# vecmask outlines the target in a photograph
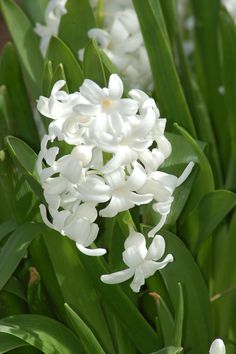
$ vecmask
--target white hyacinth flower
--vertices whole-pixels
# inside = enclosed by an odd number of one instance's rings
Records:
[[[160,260],[163,256],[165,252],[165,241],[163,237],[159,235],[156,235],[148,249],[147,250],[145,237],[140,233],[136,232],[132,229],[130,229],[130,233],[124,244],[123,261],[128,267],[127,269],[110,274],[100,276],[102,281],[107,284],[114,284],[121,283],[133,277],[134,277],[130,285],[131,289],[135,292],[139,292],[141,287],[145,283],[145,279],[153,275],[156,271],[164,268],[168,263],[173,262],[173,256],[169,253],[161,262]]]
[[[144,88],[151,92],[153,86],[151,70],[147,54],[137,16],[131,1],[123,1],[105,1],[103,11],[104,28],[91,28],[88,32],[88,37],[95,39],[101,48],[116,66],[129,87]],[[83,60],[84,51],[83,49],[79,51],[79,56],[80,60]]]
[[[48,220],[45,208],[41,207],[43,217],[46,224],[74,240],[81,251],[88,254],[100,254],[86,248],[96,239],[98,232],[98,226],[94,223],[98,213],[94,211],[99,207],[99,216],[104,217],[114,217],[119,213],[130,209],[137,205],[147,204],[153,201],[153,208],[160,216],[160,221],[149,233],[149,237],[154,237],[164,224],[171,208],[174,190],[187,178],[194,164],[189,164],[179,178],[173,175],[159,171],[160,166],[171,153],[171,144],[165,136],[166,119],[160,118],[160,113],[154,100],[142,91],[136,89],[129,92],[129,98],[123,98],[123,84],[118,75],[112,74],[109,80],[108,87],[102,88],[90,80],[85,80],[78,92],[68,94],[62,89],[66,82],[61,80],[54,84],[50,97],[40,97],[38,101],[38,109],[43,115],[51,120],[48,129],[48,134],[43,137],[37,163],[37,168],[48,208]],[[56,145],[58,140],[67,143],[66,154]],[[84,239],[80,234],[77,240],[76,228],[80,225],[84,233]],[[92,216],[87,217],[81,212],[86,208],[93,211]]]
[[[61,18],[61,17],[67,12],[65,7],[66,5],[67,0],[50,0],[47,6],[45,13],[45,23],[44,25],[37,23],[36,24],[35,31],[41,38],[40,45],[40,49],[43,56],[45,56],[47,51],[48,45],[52,36],[57,36]]]
[[[236,4],[235,0],[222,0],[223,5],[225,6],[227,10],[234,19],[235,21],[236,19]]]
[[[226,351],[224,343],[221,339],[215,339],[211,345],[209,353],[212,354],[226,354]]]
[[[48,220],[45,206],[42,203],[40,206],[40,210],[42,218],[45,224],[51,228],[70,238],[71,239],[76,242],[76,245],[81,252],[87,255],[92,256],[101,256],[105,254],[106,250],[101,248],[95,249],[91,249],[87,248],[95,241],[99,230],[98,226],[94,222],[97,217],[97,211],[94,205],[90,203],[83,203],[76,208],[72,214],[69,210],[58,211],[51,209],[50,213],[52,217],[52,223]]]

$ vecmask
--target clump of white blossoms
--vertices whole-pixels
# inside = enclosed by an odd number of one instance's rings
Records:
[[[134,87],[151,91],[153,88],[153,84],[151,70],[148,58],[137,16],[131,1],[119,1],[112,0],[104,2],[103,15],[104,28],[93,28],[88,31],[88,38],[95,38],[98,44],[103,50],[109,58],[116,66],[129,87]],[[80,59],[83,59],[83,49],[79,53]]]
[[[66,83],[60,80],[55,84],[49,98],[41,96],[38,101],[38,109],[40,113],[51,119],[48,129],[48,134],[43,138],[37,164],[38,171],[43,189],[48,212],[45,205],[40,206],[42,218],[47,225],[75,241],[79,250],[85,254],[99,256],[107,252],[103,249],[88,248],[96,239],[99,230],[96,220],[98,216],[105,217],[115,217],[119,212],[126,211],[137,205],[147,204],[152,202],[154,210],[160,215],[160,222],[149,232],[149,236],[155,238],[148,251],[145,247],[145,239],[138,234],[133,234],[127,240],[123,254],[124,262],[130,267],[129,272],[130,277],[134,275],[134,281],[132,287],[135,291],[143,284],[144,280],[165,263],[156,262],[161,258],[164,252],[164,239],[156,235],[165,222],[173,201],[173,193],[176,187],[184,181],[192,170],[193,163],[189,164],[179,178],[158,170],[161,165],[171,152],[171,144],[164,135],[165,131],[166,119],[161,118],[154,100],[142,91],[136,89],[129,92],[129,98],[123,98],[123,83],[117,75],[113,74],[109,78],[108,88],[101,88],[93,81],[86,79],[78,92],[69,94],[61,89]],[[67,151],[66,153],[56,145],[58,141],[64,141]],[[138,263],[133,264],[133,256],[129,257],[129,252],[137,253],[134,257]],[[159,251],[155,249],[158,245],[162,245]]]
[[[61,18],[66,12],[66,8],[65,7],[67,0],[50,0],[46,8],[45,15],[45,23],[44,25],[37,23],[36,24],[35,31],[41,39],[40,42],[40,49],[43,56],[47,55],[46,54],[47,48],[49,43],[52,36],[57,36]]]

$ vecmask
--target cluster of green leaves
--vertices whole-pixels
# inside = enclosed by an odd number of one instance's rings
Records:
[[[196,25],[194,40],[195,51],[191,57],[186,57],[183,47],[183,37],[174,0],[132,0],[137,13],[151,64],[155,89],[154,95],[160,107],[162,116],[168,117],[168,139],[172,142],[173,153],[163,166],[163,170],[178,175],[188,162],[194,161],[196,165],[190,177],[176,192],[173,207],[164,233],[168,251],[174,255],[175,262],[148,280],[147,285],[138,296],[133,294],[127,284],[111,286],[99,282],[100,275],[120,268],[123,243],[128,234],[126,220],[130,217],[143,232],[156,222],[156,217],[149,207],[131,210],[131,214],[122,213],[114,219],[101,221],[99,241],[109,250],[105,259],[84,256],[79,253],[73,242],[41,224],[38,207],[44,198],[35,168],[40,141],[34,118],[36,99],[41,95],[49,95],[53,84],[59,79],[66,79],[68,92],[76,91],[86,77],[106,86],[109,75],[117,70],[95,43],[87,38],[87,30],[97,24],[88,0],[67,0],[67,13],[62,19],[58,37],[52,38],[44,61],[39,50],[39,40],[34,32],[35,23],[43,21],[47,0],[21,0],[21,8],[12,0],[0,0],[1,10],[13,41],[6,45],[1,55],[0,69],[0,194],[2,199],[0,213],[0,353],[71,353],[123,354],[150,353],[174,354],[182,351],[194,354],[207,353],[212,339],[217,336],[224,338],[227,344],[227,354],[235,353],[236,333],[234,292],[236,281],[234,249],[235,245],[236,215],[234,209],[236,203],[235,186],[236,156],[236,96],[236,27],[231,17],[220,5],[220,0],[189,0]],[[79,49],[85,48],[84,63],[79,62],[77,55]],[[219,87],[225,87],[225,94],[221,96]]]

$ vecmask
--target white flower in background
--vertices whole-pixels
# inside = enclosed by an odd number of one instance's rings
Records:
[[[50,0],[46,8],[45,15],[45,23],[44,25],[37,23],[36,22],[35,32],[41,37],[40,46],[41,51],[43,56],[45,56],[47,51],[48,45],[52,36],[57,36],[61,18],[66,12],[66,8],[65,8],[67,0]]]
[[[140,233],[136,232],[132,229],[130,229],[130,233],[124,244],[125,249],[122,255],[124,263],[129,267],[127,269],[110,274],[104,275],[101,276],[101,280],[105,283],[110,284],[114,284],[121,283],[133,277],[134,277],[130,285],[131,289],[135,292],[139,292],[141,286],[145,284],[145,279],[153,275],[156,271],[164,268],[169,262],[173,262],[173,256],[169,253],[161,262],[160,259],[164,256],[165,250],[165,241],[163,237],[159,235],[156,235],[148,249],[147,250],[145,237]]]
[[[109,58],[116,66],[129,87],[141,88],[150,91],[153,89],[152,75],[147,53],[145,48],[141,31],[136,13],[132,6],[132,1],[105,1],[103,10],[104,28],[93,28],[88,31],[88,38],[95,38],[98,44],[103,50]],[[82,61],[84,50],[79,50],[79,57]]]
[[[123,98],[123,83],[117,75],[113,73],[110,77],[107,88],[102,88],[90,80],[85,80],[78,92],[69,94],[61,89],[66,83],[60,80],[54,85],[50,97],[40,97],[38,103],[38,111],[51,120],[48,127],[49,133],[43,137],[37,163],[37,168],[43,189],[45,200],[48,206],[48,220],[45,206],[41,207],[42,215],[46,224],[74,240],[81,251],[87,254],[99,255],[101,251],[88,250],[87,247],[96,239],[98,232],[98,226],[94,223],[98,214],[96,209],[99,205],[99,216],[104,217],[114,217],[119,213],[130,209],[137,205],[147,204],[153,201],[153,208],[160,216],[160,221],[149,233],[150,238],[154,236],[164,224],[171,208],[174,190],[185,180],[191,171],[193,163],[189,164],[179,178],[173,175],[159,171],[159,167],[171,153],[171,144],[165,136],[166,119],[160,118],[160,113],[153,99],[138,89],[128,92],[129,98]],[[58,140],[67,143],[66,153],[56,145]],[[83,230],[83,236],[77,234],[76,228]],[[84,215],[84,210],[88,210],[88,215]]]
[[[211,345],[209,353],[212,354],[226,354],[226,351],[224,343],[221,339],[215,339]]]
[[[227,10],[234,19],[236,20],[236,1],[234,0],[222,0],[223,5],[225,6]]]

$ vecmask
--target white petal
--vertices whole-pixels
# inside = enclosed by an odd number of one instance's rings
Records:
[[[126,265],[131,268],[134,268],[142,264],[146,255],[147,251],[145,243],[144,244],[137,247],[138,246],[132,246],[127,248],[122,254],[123,260]]]
[[[76,245],[79,250],[84,254],[90,256],[104,256],[102,255],[106,254],[106,250],[101,248],[93,249],[87,248],[77,242]]]
[[[117,74],[112,74],[109,79],[108,89],[109,91],[109,98],[112,99],[116,100],[121,98],[123,93],[123,84],[121,80]]]
[[[44,190],[44,195],[46,202],[47,202],[49,207],[55,210],[57,210],[60,206],[61,201],[61,197],[58,195],[53,195],[47,194]]]
[[[101,102],[106,96],[106,95],[102,89],[94,82],[92,80],[86,79],[80,88],[80,92],[89,102],[97,104],[101,103]]]
[[[139,268],[136,268],[134,278],[130,285],[131,289],[136,293],[140,291],[140,287],[145,284],[145,278],[141,267],[137,267]]]
[[[103,172],[106,173],[110,173],[115,170],[124,165],[131,163],[136,160],[138,156],[137,152],[133,151],[132,149],[127,146],[128,147],[124,146],[123,147],[119,147],[117,150],[117,152],[113,157],[113,158],[106,163],[103,169]]]
[[[43,185],[43,189],[44,188],[46,193],[49,194],[59,194],[63,192],[64,192],[67,187],[68,183],[64,177],[56,177],[48,179]]]
[[[114,195],[111,199],[111,200],[107,207],[101,210],[100,209],[99,215],[103,217],[113,217],[117,215],[120,212],[128,210],[134,206],[134,204],[128,200],[122,197],[123,198],[114,197]]]
[[[40,209],[40,213],[43,221],[49,228],[55,229],[54,225],[48,220],[47,214],[47,210],[45,206],[46,205],[40,204],[39,209]]]
[[[130,269],[124,269],[126,270],[119,271],[111,274],[103,275],[100,277],[101,281],[107,284],[114,284],[121,283],[126,281],[132,277],[134,273],[134,270]]]
[[[192,170],[194,166],[194,162],[190,162],[185,169],[181,175],[178,179],[177,186],[181,185],[188,177]]]
[[[65,80],[60,80],[56,82],[53,87],[51,93],[51,95],[55,95],[63,86],[65,86],[66,83]]]
[[[72,109],[76,112],[78,112],[82,115],[88,116],[92,115],[93,116],[99,114],[101,111],[101,106],[98,104],[78,104]]]
[[[81,203],[76,211],[76,214],[78,218],[82,218],[84,217],[88,219],[91,223],[95,221],[97,217],[97,211],[93,203],[83,203],[82,205]]]
[[[212,354],[225,354],[226,352],[225,346],[223,341],[220,339],[215,339],[211,345],[209,353]]]
[[[86,240],[89,235],[90,231],[90,226],[91,224],[88,219],[84,218],[80,218],[78,219],[74,217],[74,221],[73,219],[70,221],[67,220],[67,224],[64,228],[65,235],[77,242],[82,243]]]
[[[103,49],[108,47],[108,46],[110,42],[111,38],[110,34],[106,31],[102,29],[97,28],[93,28],[88,31],[88,37],[91,38],[95,38],[98,43]]]
[[[134,168],[130,176],[128,177],[127,182],[126,184],[128,189],[132,191],[136,191],[141,188],[142,188],[146,181],[147,177],[147,176],[144,169],[139,163],[135,162],[134,161],[133,167],[134,165]]]
[[[139,194],[132,192],[127,192],[127,199],[136,205],[138,205],[147,204],[151,202],[153,198],[153,195],[151,194]]]
[[[168,254],[164,259],[163,261],[159,262],[157,262],[149,260],[145,261],[142,267],[145,278],[147,278],[153,275],[158,270],[160,270],[166,267],[168,263],[173,262],[173,256],[170,254]]]
[[[152,229],[149,231],[148,236],[149,237],[154,237],[159,230],[164,226],[167,216],[166,215],[162,215],[160,220],[158,224]]]
[[[111,188],[113,190],[120,188],[123,186],[124,186],[125,180],[125,174],[124,169],[120,168],[113,172],[104,176],[106,182]]]
[[[127,98],[123,98],[125,99],[121,99],[119,106],[118,105],[117,109],[121,115],[126,115],[131,116],[136,114],[138,109],[138,104],[135,100]]]
[[[146,257],[146,259],[157,261],[158,260],[164,255],[165,249],[165,241],[163,237],[159,235],[156,235],[153,240],[150,246],[149,247]]]
[[[50,114],[48,103],[49,105],[49,99],[43,96],[40,96],[38,101],[37,104],[37,110],[43,115],[47,117],[51,118],[51,112]]]

